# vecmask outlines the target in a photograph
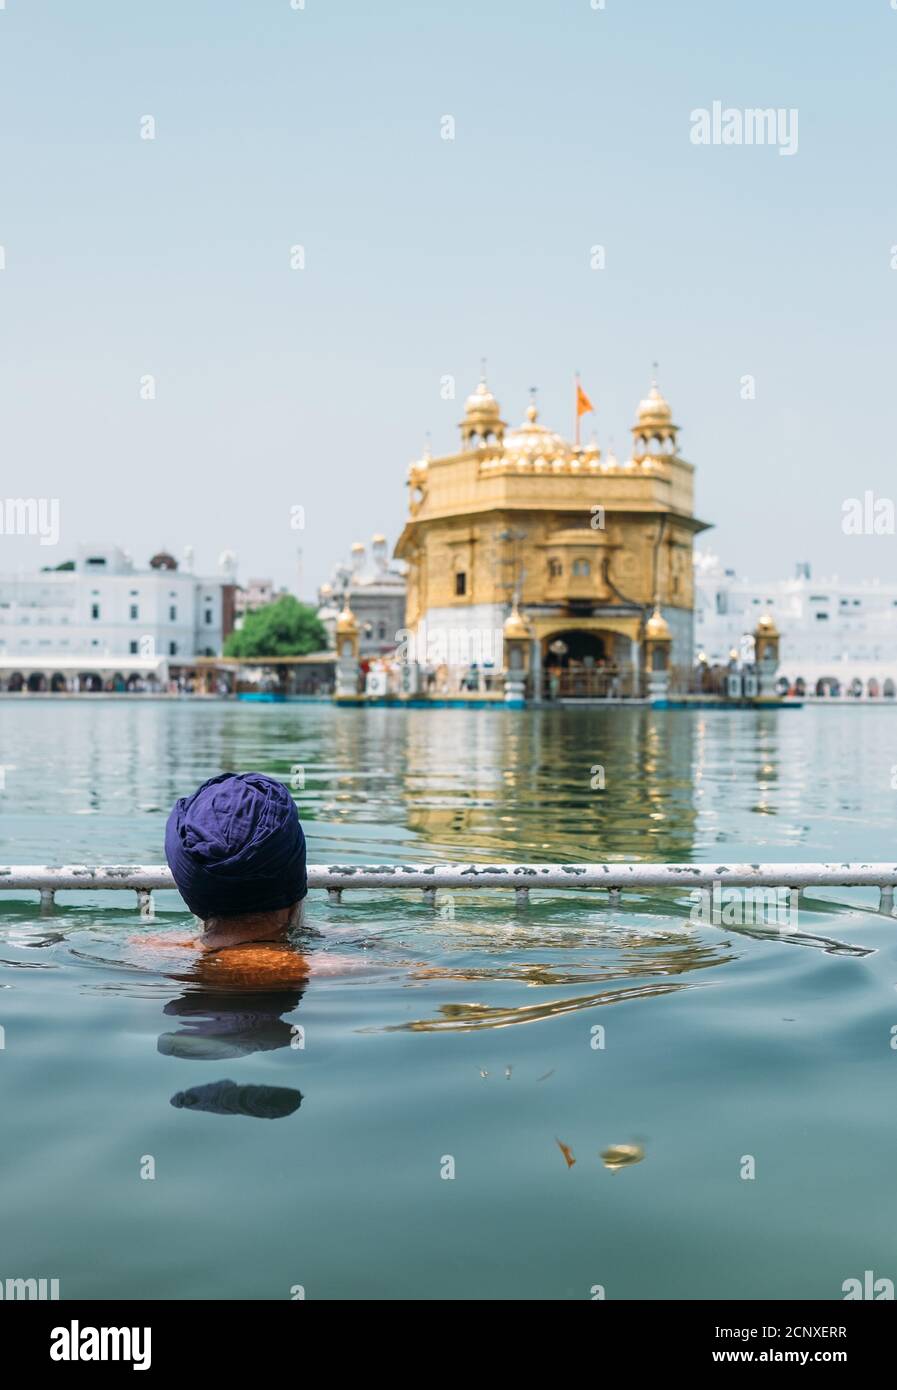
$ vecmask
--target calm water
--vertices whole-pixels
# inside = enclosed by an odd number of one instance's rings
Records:
[[[875,895],[840,892],[802,902],[798,931],[693,925],[687,896],[630,896],[618,910],[583,895],[546,896],[518,915],[506,895],[458,896],[435,913],[415,895],[351,895],[338,907],[313,894],[303,949],[316,970],[307,984],[264,990],[197,970],[159,942],[189,921],[175,894],[158,894],[156,923],[141,925],[131,895],[63,895],[52,918],[40,918],[33,896],[0,894],[0,1209],[0,1277],[58,1276],[63,1297],[286,1298],[300,1284],[309,1298],[587,1299],[596,1284],[611,1298],[840,1298],[842,1281],[868,1269],[897,1281],[897,1057],[889,1037],[897,1018],[897,924],[871,911]],[[22,863],[161,862],[164,818],[173,799],[220,770],[306,771],[298,798],[313,860],[893,859],[897,710],[840,708],[758,713],[421,711],[9,700],[0,702],[0,860]],[[613,1144],[640,1144],[644,1161],[613,1172],[599,1155]],[[605,767],[605,791],[591,790],[592,766]],[[754,1156],[756,1179],[741,1180],[742,1155]],[[594,1025],[604,1027],[604,1049],[592,1047]]]

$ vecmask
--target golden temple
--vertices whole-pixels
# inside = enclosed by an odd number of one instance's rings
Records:
[[[484,377],[466,402],[459,451],[436,457],[426,453],[408,469],[409,516],[394,553],[408,563],[407,627],[493,631],[511,622],[515,636],[528,635],[527,666],[532,693],[540,693],[543,680],[615,682],[619,694],[637,693],[653,640],[669,643],[671,666],[690,667],[693,647],[692,540],[709,525],[693,515],[694,466],[680,456],[673,412],[654,381],[638,407],[630,457],[622,463],[611,453],[604,457],[596,443],[576,445],[542,424],[533,399],[520,426],[510,430]]]

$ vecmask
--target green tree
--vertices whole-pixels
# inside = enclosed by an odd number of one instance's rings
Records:
[[[324,650],[327,646],[327,634],[314,609],[301,603],[292,595],[284,594],[268,604],[246,615],[241,629],[230,634],[224,645],[224,655],[228,657],[249,658],[301,655]]]

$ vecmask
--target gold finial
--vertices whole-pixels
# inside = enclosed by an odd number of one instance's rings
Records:
[[[537,387],[534,386],[529,389],[530,403],[526,413],[528,419],[531,423],[535,423],[538,418],[538,412],[536,404],[536,399]]]
[[[528,624],[519,610],[519,601],[518,596],[515,592],[513,599],[512,608],[503,626],[504,638],[508,640],[523,640],[528,638],[532,635]]]
[[[667,641],[671,640],[670,628],[660,612],[658,603],[655,599],[654,611],[645,626],[645,636],[656,641]]]
[[[338,614],[336,626],[336,633],[341,636],[353,636],[359,631],[358,622],[349,605],[348,592],[344,596],[343,608]]]

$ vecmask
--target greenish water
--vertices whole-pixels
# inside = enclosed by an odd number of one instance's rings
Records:
[[[456,896],[434,912],[415,895],[350,894],[339,907],[313,894],[301,948],[314,969],[304,986],[260,990],[198,971],[156,942],[189,921],[175,894],[158,894],[156,923],[139,924],[132,895],[63,895],[53,917],[40,918],[33,896],[0,894],[0,1277],[59,1277],[62,1297],[286,1298],[301,1284],[308,1298],[589,1299],[596,1284],[611,1298],[840,1298],[842,1282],[867,1270],[897,1281],[897,1053],[889,1045],[897,1017],[897,924],[872,912],[875,893],[826,892],[801,901],[798,928],[694,926],[687,895],[626,896],[618,909],[583,895],[546,895],[518,914],[507,895]],[[164,818],[173,799],[220,770],[306,771],[298,799],[313,861],[562,860],[893,860],[897,713],[887,708],[752,712],[335,710],[329,707],[7,699],[0,706],[0,860],[20,863],[161,862]],[[599,1155],[612,1144],[640,1144],[644,1160],[613,1172]],[[209,1086],[227,1080],[254,1089],[214,1093],[243,1114],[204,1111]],[[742,1179],[744,1155],[755,1159],[755,1179]],[[591,790],[600,764],[606,788]]]

